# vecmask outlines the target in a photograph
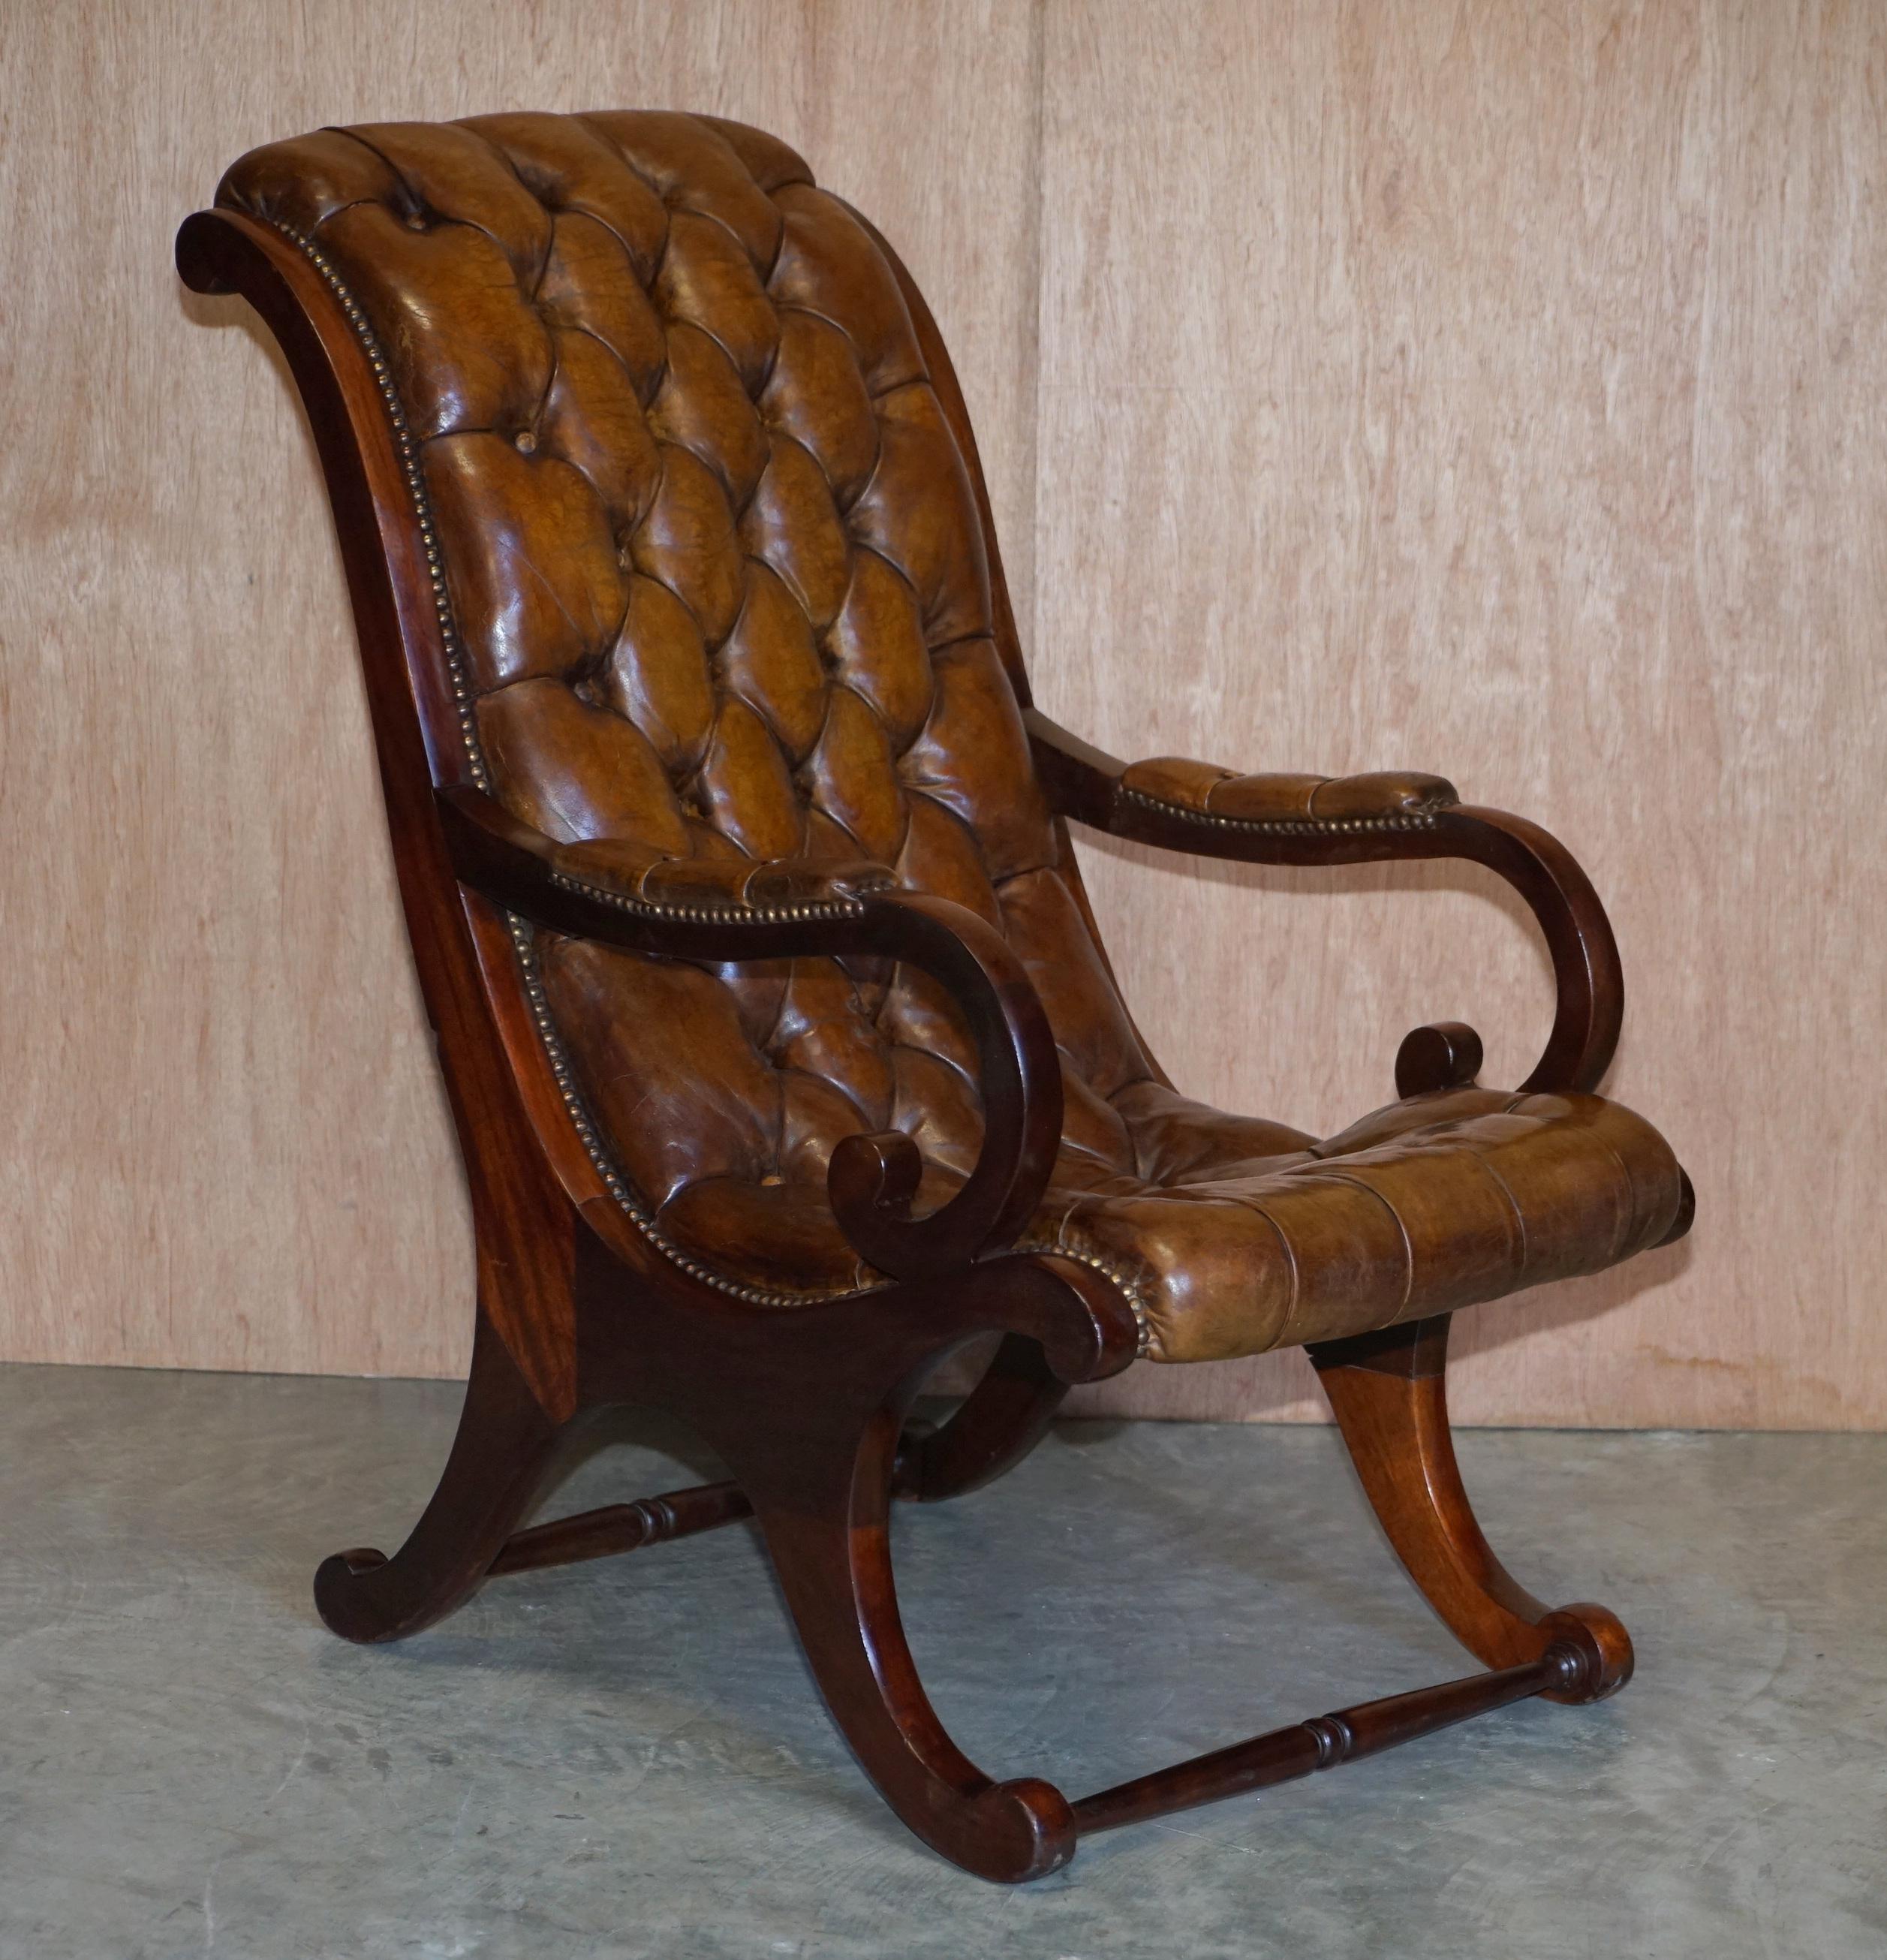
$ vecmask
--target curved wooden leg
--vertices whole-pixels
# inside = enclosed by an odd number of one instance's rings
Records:
[[[812,1670],[832,1714],[865,1771],[896,1813],[920,1838],[963,1869],[994,1882],[1023,1881],[1058,1869],[1072,1855],[1076,1837],[1070,1806],[1052,1785],[1033,1778],[997,1783],[970,1762],[953,1742],[926,1698],[901,1625],[889,1556],[887,1527],[898,1419],[889,1411],[870,1420],[863,1437],[799,1452],[770,1472],[743,1472]]]
[[[357,1643],[390,1640],[420,1630],[450,1612],[479,1583],[517,1523],[544,1488],[570,1428],[546,1416],[504,1347],[480,1313],[463,1410],[448,1462],[434,1496],[404,1545],[392,1558],[368,1547],[343,1551],[324,1560],[314,1577],[314,1597],[320,1616],[334,1632]]]
[[[1367,1496],[1402,1562],[1437,1612],[1470,1652],[1490,1668],[1502,1669],[1538,1659],[1554,1642],[1572,1642],[1586,1656],[1580,1680],[1548,1698],[1568,1703],[1598,1700],[1617,1691],[1631,1677],[1633,1648],[1624,1626],[1604,1607],[1584,1602],[1551,1610],[1512,1579],[1486,1542],[1462,1485],[1452,1443],[1444,1391],[1448,1316],[1443,1314],[1349,1340],[1313,1345],[1309,1351]]]
[[[901,1499],[925,1502],[950,1498],[986,1484],[1014,1467],[1041,1441],[1068,1392],[1070,1384],[1055,1375],[1039,1344],[1018,1335],[1005,1335],[985,1372],[959,1408],[939,1427],[927,1431],[908,1425],[899,1446],[895,1472],[894,1494]]]

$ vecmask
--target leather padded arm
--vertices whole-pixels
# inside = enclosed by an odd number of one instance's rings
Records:
[[[1351,819],[1387,824],[1459,805],[1459,799],[1452,784],[1439,777],[1409,772],[1380,772],[1332,779],[1313,775],[1274,773],[1243,775],[1208,764],[1176,758],[1160,758],[1130,765],[1120,775],[1118,794],[1130,803],[1138,800],[1240,823],[1312,823]]]
[[[897,876],[889,867],[868,861],[816,863],[802,859],[679,858],[667,856],[632,840],[609,840],[552,845],[549,859],[553,870],[615,896],[664,910],[690,908],[723,910],[731,914],[764,912],[797,903],[842,901],[896,888]]]
[[[937,1278],[1013,1243],[1039,1202],[1061,1139],[1062,1079],[1052,1033],[1032,982],[1008,943],[976,914],[944,899],[889,889],[894,876],[883,866],[810,865],[795,861],[733,865],[661,859],[616,843],[560,845],[518,819],[483,791],[455,787],[436,792],[447,848],[460,883],[535,924],[644,954],[711,963],[809,956],[884,956],[908,961],[940,979],[962,1009],[979,1048],[985,1128],[982,1150],[969,1180],[936,1211],[915,1219],[909,1211],[923,1166],[917,1145],[901,1131],[845,1138],[832,1154],[827,1186],[835,1215],[854,1250],[877,1269],[900,1280]]]
[[[1058,813],[1123,838],[1197,854],[1265,864],[1319,866],[1418,858],[1457,858],[1483,864],[1512,885],[1532,910],[1551,953],[1558,993],[1555,1020],[1544,1052],[1521,1087],[1526,1091],[1590,1091],[1602,1078],[1615,1049],[1623,1014],[1623,984],[1615,940],[1593,886],[1566,848],[1540,827],[1504,812],[1462,805],[1446,779],[1411,773],[1383,773],[1338,779],[1290,775],[1238,776],[1209,765],[1166,759],[1129,765],[1084,743],[1032,708],[1025,712],[1039,778]],[[1405,1096],[1470,1081],[1480,1065],[1480,1043],[1471,1029],[1452,1023],[1413,1030],[1398,1053],[1398,1092]]]

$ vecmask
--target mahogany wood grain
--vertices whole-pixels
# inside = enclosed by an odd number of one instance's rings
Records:
[[[507,1539],[487,1571],[488,1577],[548,1568],[626,1553],[722,1527],[751,1517],[753,1506],[737,1484],[724,1481],[657,1494],[625,1504],[606,1507],[547,1522],[515,1533]]]
[[[371,1546],[352,1548],[328,1557],[317,1570],[313,1588],[317,1608],[333,1631],[355,1642],[377,1643],[404,1637],[431,1624],[459,1605],[482,1583],[514,1528],[554,1478],[577,1432],[574,1424],[549,1416],[488,1314],[481,1311],[475,1332],[473,1360],[457,1433],[438,1488],[418,1523],[392,1558]]]
[[[302,391],[325,476],[355,615],[397,879],[422,994],[437,1042],[470,1189],[482,1305],[539,1398],[558,1415],[572,1409],[566,1290],[544,1271],[543,1249],[558,1242],[561,1195],[541,1153],[514,1153],[501,1165],[490,1138],[516,1132],[526,1121],[516,1077],[498,1039],[493,992],[483,985],[436,806],[437,785],[458,781],[465,759],[438,732],[453,723],[450,702],[434,676],[445,673],[437,619],[427,602],[423,549],[375,380],[361,345],[307,257],[276,231],[233,213],[200,213],[186,221],[177,237],[178,271],[194,290],[214,294],[240,289],[275,333]],[[433,650],[431,660],[407,660],[408,648]]]
[[[1592,1652],[1593,1663],[1573,1687],[1542,1689],[1554,1700],[1592,1700],[1613,1694],[1631,1678],[1632,1647],[1623,1627],[1605,1608],[1583,1604],[1551,1611],[1512,1578],[1486,1542],[1462,1484],[1452,1441],[1445,1394],[1448,1316],[1404,1323],[1373,1335],[1314,1346],[1309,1352],[1367,1495],[1399,1558],[1435,1611],[1466,1648],[1491,1667],[1503,1669],[1539,1659],[1554,1642],[1573,1639]]]
[[[1020,1461],[1042,1440],[1067,1395],[1069,1385],[1050,1370],[1039,1348],[1013,1337],[1004,1339],[963,1403],[942,1425],[934,1429],[908,1426],[900,1442],[896,1465],[894,1494],[913,1501],[932,1501],[966,1493],[992,1481]]]
[[[1405,1037],[1397,1053],[1395,1071],[1397,1094],[1403,1098],[1437,1090],[1474,1084],[1484,1060],[1482,1045],[1477,1032],[1464,1023],[1448,1022],[1419,1026]]]
[[[1124,1783],[1076,1802],[1071,1807],[1077,1829],[1084,1834],[1144,1822],[1353,1761],[1536,1694],[1564,1699],[1577,1691],[1586,1662],[1578,1647],[1558,1643],[1529,1662],[1346,1708],[1247,1740]]]

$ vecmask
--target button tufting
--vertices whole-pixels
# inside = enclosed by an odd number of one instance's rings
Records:
[[[613,857],[618,887],[552,875],[560,890],[647,923],[782,925],[863,917],[868,897],[794,898],[805,882],[755,872],[769,861],[878,859],[905,889],[966,905],[1002,932],[1031,974],[1065,1059],[1067,1148],[1020,1249],[1107,1273],[1163,1359],[1206,1358],[1381,1325],[1422,1299],[1447,1307],[1564,1271],[1664,1229],[1679,1173],[1654,1132],[1597,1099],[1511,1097],[1472,1087],[1405,1100],[1328,1141],[1192,1105],[1161,1085],[1115,992],[1061,861],[998,648],[979,518],[955,429],[925,371],[893,271],[845,208],[796,181],[768,195],[736,167],[752,136],[633,116],[612,123],[664,185],[605,164],[622,234],[581,215],[549,223],[564,138],[527,118],[441,164],[428,141],[377,131],[398,189],[361,152],[383,214],[441,245],[403,256],[371,228],[341,227],[329,245],[292,229],[361,341],[402,458],[469,775],[522,816],[541,810]],[[868,1279],[829,1217],[821,1173],[839,1138],[897,1123],[942,1171],[975,1161],[982,1128],[976,1048],[935,979],[879,956],[648,959],[530,929],[508,922],[552,1081],[600,1187],[667,1258],[745,1302],[788,1304]],[[1120,806],[1204,832],[1329,837],[1345,852],[1371,831],[1432,830],[1446,821],[1438,780],[1294,784],[1268,800],[1259,781],[1144,765],[1120,784]],[[301,162],[286,145],[235,167],[234,201],[326,225],[335,167],[326,138]],[[556,470],[493,470],[489,444],[449,440],[477,428],[532,456],[539,431],[504,425],[520,404],[549,417]],[[361,275],[400,324],[396,364],[345,281]],[[1230,1246],[1241,1275],[1236,1312],[1195,1307]],[[672,889],[641,896],[649,864],[670,861]],[[423,183],[477,225],[428,206],[408,184]]]

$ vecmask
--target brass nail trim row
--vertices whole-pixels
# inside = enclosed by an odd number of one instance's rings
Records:
[[[591,1162],[614,1200],[655,1247],[690,1276],[752,1304],[772,1306],[800,1306],[845,1296],[848,1292],[883,1290],[883,1287],[799,1293],[771,1290],[744,1284],[719,1274],[692,1257],[663,1233],[621,1173],[578,1089],[568,1060],[557,1036],[537,960],[533,939],[524,921],[508,914],[507,922],[523,976],[533,1020],[548,1051],[558,1093]]]
[[[422,538],[434,609],[446,653],[459,727],[476,784],[482,790],[490,790],[490,776],[477,736],[475,709],[464,655],[453,615],[438,540],[418,450],[384,352],[364,310],[313,237],[279,223],[275,228],[300,248],[333,293],[368,359],[392,425],[396,450]]]
[[[1336,819],[1319,818],[1262,819],[1234,817],[1192,808],[1123,784],[1118,791],[1122,799],[1162,814],[1223,829],[1259,835],[1299,835],[1423,830],[1434,828],[1438,819],[1434,812],[1412,813],[1403,815]]]
[[[549,1051],[558,1093],[593,1165],[613,1196],[654,1245],[690,1275],[755,1305],[792,1307],[844,1297],[848,1293],[886,1291],[884,1282],[864,1288],[796,1293],[772,1291],[727,1280],[700,1263],[664,1235],[616,1168],[576,1086],[566,1058],[555,1040],[554,1024],[536,956],[535,943],[524,922],[508,915],[508,924],[524,977],[533,1017]],[[1150,1341],[1150,1318],[1139,1288],[1126,1274],[1093,1255],[1048,1242],[1031,1242],[1010,1249],[1017,1255],[1048,1255],[1066,1258],[1103,1274],[1127,1299],[1138,1331],[1137,1355],[1145,1356]]]
[[[861,917],[865,908],[860,902],[851,899],[814,900],[772,905],[670,905],[597,886],[560,870],[550,873],[552,884],[595,902],[637,915],[692,923],[748,924],[778,924]]]
[[[1144,1358],[1149,1353],[1152,1335],[1149,1310],[1138,1284],[1122,1271],[1092,1254],[1048,1241],[1030,1241],[1017,1244],[1012,1249],[1017,1254],[1061,1258],[1081,1265],[1102,1274],[1122,1294],[1130,1307],[1138,1331],[1136,1358]]]

